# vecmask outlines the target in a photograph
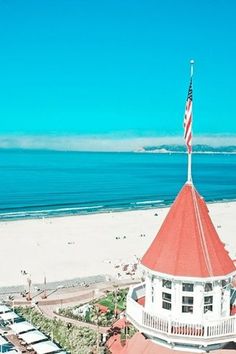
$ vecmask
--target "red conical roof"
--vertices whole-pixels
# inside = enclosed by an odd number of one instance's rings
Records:
[[[154,271],[176,276],[199,277],[204,277],[223,276],[231,273],[235,271],[235,267],[218,235],[210,218],[206,204],[192,184],[185,184],[177,197],[153,242],[143,257],[141,263],[146,267]]]

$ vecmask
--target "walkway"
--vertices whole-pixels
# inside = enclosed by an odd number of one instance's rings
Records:
[[[71,323],[78,327],[86,327],[96,331],[98,330],[101,333],[107,333],[110,327],[99,327],[99,328],[95,325],[77,320],[69,318],[56,314],[59,307],[66,307],[62,305],[73,306],[86,303],[99,298],[105,295],[107,291],[111,291],[115,289],[115,287],[123,288],[128,287],[131,283],[122,283],[116,284],[109,284],[105,283],[101,284],[95,289],[81,290],[76,292],[76,295],[68,297],[64,296],[63,298],[59,297],[58,298],[42,300],[37,303],[37,307],[41,313],[45,316],[50,319],[56,318],[61,320],[67,323]]]

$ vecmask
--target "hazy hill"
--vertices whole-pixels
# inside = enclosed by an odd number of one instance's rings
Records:
[[[155,146],[145,146],[142,148],[136,151],[137,152],[150,153],[185,153],[186,151],[186,146],[184,145],[159,145]],[[233,145],[229,146],[214,146],[199,144],[193,146],[193,152],[196,153],[236,153],[236,146]]]

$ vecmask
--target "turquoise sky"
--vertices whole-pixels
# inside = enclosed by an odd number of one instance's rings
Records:
[[[0,0],[0,135],[16,134],[95,135],[109,134],[118,136],[129,135],[147,136],[182,135],[183,116],[189,80],[189,59],[195,59],[194,92],[194,131],[196,135],[227,134],[236,134],[235,78],[236,74],[236,1],[230,0],[98,0]]]

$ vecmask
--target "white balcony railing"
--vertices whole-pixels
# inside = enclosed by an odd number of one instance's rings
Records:
[[[236,330],[236,316],[232,316],[216,321],[204,321],[201,323],[186,323],[165,318],[148,313],[143,306],[137,303],[137,295],[144,294],[144,285],[142,284],[130,289],[127,298],[127,318],[142,332],[150,336],[166,340],[169,342],[189,343],[202,345],[227,342],[235,340]]]

